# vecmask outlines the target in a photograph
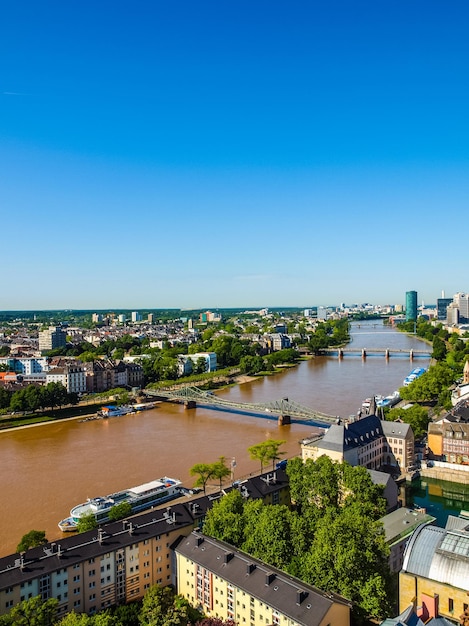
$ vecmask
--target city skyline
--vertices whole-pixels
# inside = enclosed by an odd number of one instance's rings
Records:
[[[370,302],[404,304],[406,291],[417,290],[418,302],[435,303],[443,289],[448,297],[466,288],[460,246],[453,244],[455,224],[467,212],[469,159],[468,86],[463,80],[469,56],[469,43],[465,31],[469,8],[462,0],[442,8],[438,2],[418,0],[410,6],[378,5],[370,0],[330,5],[299,0],[287,6],[277,1],[218,5],[204,0],[196,5],[183,0],[176,7],[142,0],[130,9],[127,3],[80,4],[79,10],[54,0],[43,7],[29,1],[4,7],[1,51],[6,59],[0,81],[0,146],[3,272],[0,310],[285,307]]]

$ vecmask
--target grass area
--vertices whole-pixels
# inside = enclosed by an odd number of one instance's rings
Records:
[[[88,405],[80,405],[51,410],[40,413],[36,413],[24,415],[8,415],[0,417],[0,430],[22,426],[49,422],[58,420],[87,415],[94,413],[101,408],[101,404],[92,404]]]

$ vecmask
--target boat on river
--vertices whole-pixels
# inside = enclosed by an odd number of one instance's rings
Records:
[[[62,532],[75,532],[80,518],[92,513],[99,524],[110,520],[109,514],[113,506],[128,502],[131,506],[131,515],[140,512],[180,496],[180,489],[181,481],[173,478],[163,477],[144,484],[117,492],[103,497],[99,496],[77,505],[71,509],[69,517],[60,521],[58,525]]]
[[[404,379],[403,384],[403,386],[407,386],[409,385],[426,372],[426,368],[416,368]]]
[[[376,405],[378,408],[385,407],[392,407],[396,405],[401,400],[401,396],[397,390],[391,394],[385,397],[377,398]]]
[[[103,406],[97,414],[98,417],[107,418],[120,416],[135,412],[134,406],[121,405],[123,406],[106,405],[108,406]]]

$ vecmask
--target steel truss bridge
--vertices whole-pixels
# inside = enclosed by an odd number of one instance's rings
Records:
[[[208,391],[203,391],[196,387],[185,386],[177,388],[170,388],[159,390],[147,390],[143,391],[147,395],[164,399],[168,401],[183,403],[189,408],[194,408],[198,405],[204,407],[236,412],[241,412],[271,418],[278,416],[280,421],[282,417],[291,419],[282,421],[287,424],[290,420],[313,423],[321,425],[335,423],[338,416],[332,416],[301,405],[285,398],[267,403],[243,403],[226,400]]]

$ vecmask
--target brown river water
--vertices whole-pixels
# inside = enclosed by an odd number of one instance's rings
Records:
[[[186,410],[181,406],[164,403],[155,409],[131,415],[82,423],[72,420],[9,431],[0,432],[0,477],[2,488],[2,503],[0,511],[0,556],[13,552],[22,535],[32,529],[45,530],[48,540],[62,537],[57,522],[69,515],[70,508],[86,499],[141,484],[162,476],[178,477],[186,486],[192,486],[194,479],[188,471],[195,464],[201,462],[211,463],[224,455],[228,461],[236,458],[235,479],[259,471],[259,463],[251,460],[246,448],[269,438],[286,440],[283,449],[287,458],[299,453],[299,440],[318,430],[305,423],[279,427],[276,420],[202,408]],[[357,412],[363,399],[373,394],[387,394],[398,388],[407,374],[416,366],[428,367],[428,359],[420,358],[410,362],[408,357],[398,356],[389,358],[371,356],[364,360],[359,357],[345,356],[342,360],[332,357],[322,357],[307,361],[272,377],[262,378],[217,392],[221,397],[247,403],[268,402],[286,397],[291,400],[329,414],[346,417]],[[352,342],[349,347],[426,349],[426,344],[374,322],[352,326]]]

